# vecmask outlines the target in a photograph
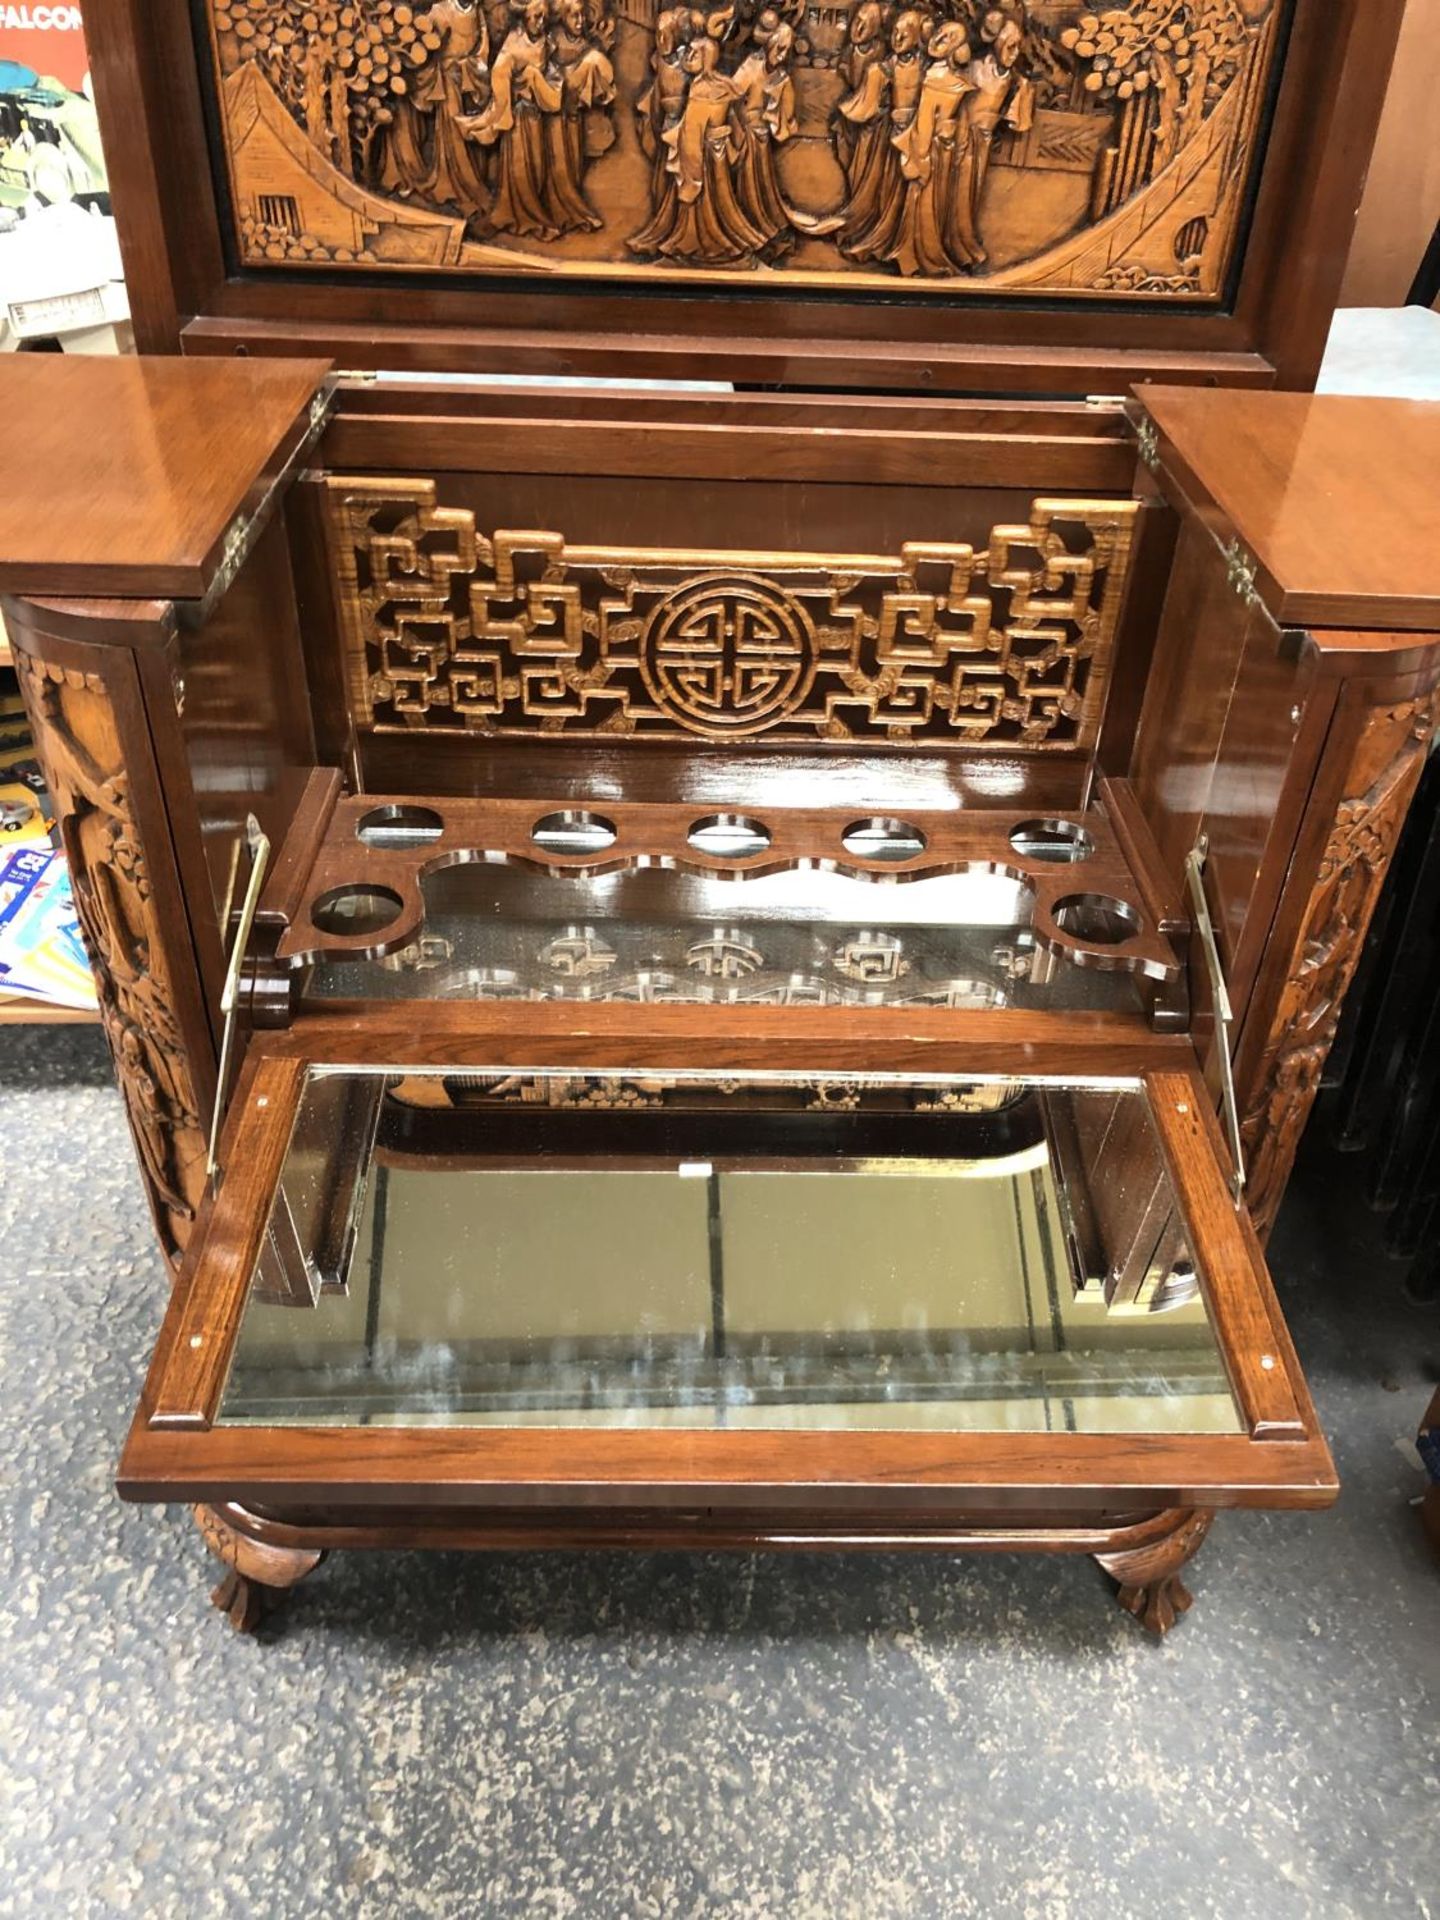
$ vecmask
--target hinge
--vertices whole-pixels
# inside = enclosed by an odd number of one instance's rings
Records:
[[[241,846],[249,845],[251,867],[229,957],[220,1002],[223,1026],[205,1173],[213,1188],[219,1185],[218,1146],[226,1099],[241,975],[269,862],[272,844],[253,815],[247,816],[243,839],[236,846],[237,862]]]
[[[237,517],[227,529],[217,570],[206,592],[203,605],[207,610],[228,593],[247,555],[255,528],[255,520],[251,517],[242,515]]]
[[[1158,428],[1153,420],[1145,414],[1135,424],[1137,453],[1142,464],[1152,473],[1158,473],[1160,466],[1160,441]]]
[[[379,377],[378,369],[335,369],[331,377],[336,382],[342,381],[369,385],[378,383]]]
[[[1085,396],[1085,406],[1095,409],[1113,410],[1121,408],[1126,404],[1126,396],[1119,394],[1093,394]]]
[[[1185,859],[1186,880],[1194,914],[1195,930],[1203,950],[1211,986],[1222,1087],[1223,1109],[1233,1163],[1232,1194],[1237,1210],[1242,1204],[1246,1176],[1231,1048],[1234,1014],[1203,882],[1209,841],[1202,835]]]
[[[1222,551],[1226,562],[1228,583],[1245,605],[1250,609],[1259,604],[1260,598],[1256,585],[1258,562],[1236,535]]]

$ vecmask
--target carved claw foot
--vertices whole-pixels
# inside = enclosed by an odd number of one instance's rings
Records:
[[[1132,1547],[1095,1554],[1096,1561],[1119,1583],[1118,1603],[1158,1637],[1167,1634],[1192,1604],[1192,1597],[1180,1577],[1180,1571],[1204,1541],[1215,1516],[1209,1510],[1181,1510],[1161,1517],[1150,1537]]]
[[[1158,1636],[1166,1634],[1193,1603],[1191,1595],[1178,1576],[1143,1586],[1120,1586],[1116,1595],[1119,1605],[1137,1618],[1146,1629]]]
[[[252,1633],[268,1609],[324,1559],[323,1550],[283,1546],[255,1538],[240,1529],[248,1519],[240,1508],[196,1505],[193,1515],[208,1548],[227,1570],[211,1593],[211,1603],[225,1614],[237,1632]]]
[[[211,1605],[226,1614],[232,1627],[239,1633],[252,1633],[263,1616],[265,1595],[271,1591],[230,1568],[210,1593]]]

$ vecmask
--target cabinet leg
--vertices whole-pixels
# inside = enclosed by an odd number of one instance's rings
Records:
[[[1180,1577],[1180,1571],[1202,1544],[1215,1517],[1211,1510],[1179,1510],[1173,1515],[1174,1526],[1158,1538],[1138,1547],[1094,1555],[1099,1565],[1119,1583],[1118,1602],[1151,1632],[1162,1637],[1190,1607],[1193,1599]]]
[[[226,1570],[211,1595],[212,1604],[224,1613],[237,1632],[252,1633],[269,1607],[325,1559],[324,1550],[282,1546],[251,1538],[242,1528],[245,1516],[239,1508],[196,1505],[193,1514],[207,1547]]]

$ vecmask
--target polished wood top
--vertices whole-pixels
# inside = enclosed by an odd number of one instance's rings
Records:
[[[1270,612],[1282,625],[1440,631],[1440,404],[1379,398],[1146,387],[1140,400],[1158,428],[1163,470],[1208,518],[1223,541],[1235,535],[1258,563],[1256,586]]]
[[[312,399],[328,368],[324,360],[119,359],[24,354],[0,357],[0,466],[8,477],[5,507],[0,517],[0,589],[18,594],[202,597],[220,566],[227,532],[238,514],[252,511],[305,435]]]

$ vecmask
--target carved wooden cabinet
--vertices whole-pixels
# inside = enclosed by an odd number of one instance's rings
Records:
[[[379,1545],[1048,1549],[1095,1555],[1157,1631],[1189,1603],[1178,1574],[1222,1506],[1323,1506],[1336,1480],[1261,1254],[1430,735],[1440,680],[1440,419],[1426,407],[1308,397],[1316,365],[1399,9],[1259,0],[649,10],[635,5],[93,0],[88,18],[136,304],[148,359],[0,364],[4,447],[30,489],[0,520],[0,588],[100,983],[103,1013],[175,1291],[119,1474],[127,1498],[194,1501],[237,1625],[336,1546]]]

